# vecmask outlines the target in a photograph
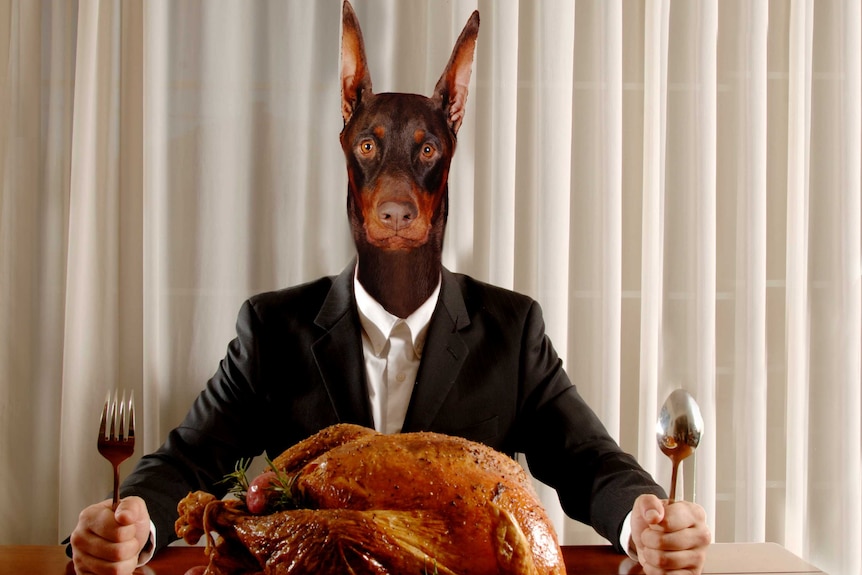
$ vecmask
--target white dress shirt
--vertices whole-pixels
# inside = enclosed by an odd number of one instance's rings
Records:
[[[417,376],[428,326],[439,296],[440,281],[426,301],[416,310],[406,318],[402,319],[391,314],[370,296],[358,280],[354,276],[354,291],[362,329],[362,339],[369,395],[375,430],[384,433],[397,433],[401,431]]]

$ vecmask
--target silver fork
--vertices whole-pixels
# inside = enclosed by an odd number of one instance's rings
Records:
[[[113,499],[112,508],[116,509],[119,502],[119,465],[133,454],[135,445],[134,394],[130,390],[127,402],[125,389],[121,398],[118,402],[118,391],[108,392],[101,416],[97,445],[99,453],[112,464],[114,473],[113,488]]]

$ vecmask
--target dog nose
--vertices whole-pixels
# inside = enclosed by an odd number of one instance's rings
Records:
[[[406,228],[413,222],[416,217],[418,212],[418,208],[413,202],[405,201],[386,201],[378,206],[377,213],[379,220],[387,227],[397,231]]]

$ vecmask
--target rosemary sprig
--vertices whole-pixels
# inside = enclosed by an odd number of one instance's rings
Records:
[[[251,463],[251,458],[245,459],[240,458],[235,465],[234,472],[225,475],[223,479],[217,482],[218,484],[229,483],[228,493],[233,495],[245,504],[246,494],[249,488],[249,482],[246,473]]]
[[[277,468],[268,455],[264,454],[265,460],[271,470],[275,476],[272,480],[268,489],[278,493],[278,498],[271,503],[275,511],[291,509],[297,509],[297,507],[293,492],[293,487],[297,477],[296,473],[292,477],[288,477],[283,470]]]
[[[289,476],[282,470],[278,469],[268,456],[264,455],[265,460],[272,474],[268,484],[264,489],[278,494],[273,499],[267,498],[267,511],[272,512],[298,508],[293,493],[293,488],[297,475]],[[226,475],[218,483],[228,483],[228,493],[240,500],[243,504],[247,504],[247,494],[251,484],[247,475],[252,459],[237,460],[234,471]]]

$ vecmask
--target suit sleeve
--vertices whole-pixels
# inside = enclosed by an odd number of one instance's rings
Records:
[[[121,487],[122,496],[137,495],[145,500],[157,533],[156,550],[177,539],[174,530],[178,502],[191,491],[203,489],[221,498],[226,492],[226,486],[217,483],[232,470],[239,459],[254,457],[263,451],[262,439],[266,431],[265,403],[253,383],[259,380],[259,321],[250,303],[246,302],[240,311],[237,322],[237,337],[229,344],[226,355],[216,372],[196,399],[181,424],[170,432],[164,444],[155,452],[143,457]]]
[[[540,306],[534,301],[526,317],[521,357],[523,390],[523,422],[521,428],[521,446],[532,474],[539,480],[556,489],[563,509],[572,518],[590,525],[620,552],[619,534],[626,516],[630,512],[637,496],[650,492],[662,498],[666,495],[646,471],[612,439],[601,421],[580,395],[564,370],[562,364],[545,332]]]

